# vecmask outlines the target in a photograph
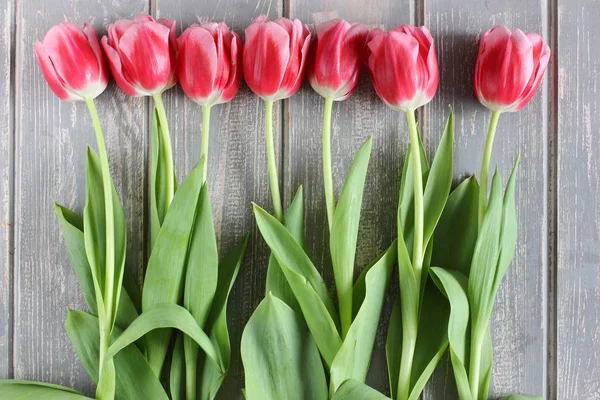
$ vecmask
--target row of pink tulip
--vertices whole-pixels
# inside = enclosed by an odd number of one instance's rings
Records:
[[[133,20],[119,20],[109,26],[107,35],[99,42],[95,30],[87,22],[82,29],[68,21],[55,26],[35,46],[37,58],[45,77],[54,93],[63,100],[81,100],[94,98],[104,91],[108,82],[107,61],[115,81],[124,92],[131,96],[156,95],[170,88],[178,81],[187,96],[204,107],[230,101],[238,91],[243,75],[250,89],[263,99],[274,101],[290,97],[299,89],[306,69],[310,84],[322,97],[344,101],[355,89],[362,66],[366,64],[378,95],[392,108],[403,111],[420,107],[432,99],[438,87],[439,73],[433,37],[427,28],[401,25],[387,32],[380,29],[368,30],[364,25],[351,23],[338,19],[325,22],[317,27],[316,39],[311,43],[311,30],[297,19],[281,18],[271,22],[264,16],[257,17],[245,30],[245,44],[224,22],[190,26],[177,38],[174,20],[163,18],[155,20],[149,15],[141,14]],[[484,33],[481,39],[474,77],[474,90],[480,102],[493,111],[516,111],[525,106],[540,85],[551,52],[539,35],[497,26]]]

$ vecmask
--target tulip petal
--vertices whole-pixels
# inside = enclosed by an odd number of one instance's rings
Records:
[[[116,50],[111,47],[108,43],[109,39],[105,35],[101,41],[102,46],[104,50],[112,75],[116,82],[123,92],[124,92],[129,96],[135,97],[145,95],[146,93],[139,92],[138,90],[125,74],[123,70],[121,60]]]
[[[169,43],[170,65],[171,63],[169,81],[163,90],[168,89],[172,87],[176,84],[178,79],[176,74],[177,68],[176,69],[177,55],[177,47],[178,45],[176,29],[176,21],[173,19],[163,18],[159,18],[156,22],[163,25],[169,29]]]
[[[87,37],[90,46],[96,57],[98,63],[99,69],[98,92],[92,97],[95,97],[104,91],[108,83],[108,68],[106,62],[102,53],[96,32],[91,25],[86,22],[84,25],[83,31]]]
[[[178,66],[179,70],[180,83],[186,95],[195,101],[206,106],[205,102],[213,92],[215,78],[217,71],[217,51],[213,37],[208,31],[200,27],[195,27],[186,29],[186,40],[181,43],[178,56],[179,60]]]
[[[262,16],[245,29],[245,42],[243,58],[243,69],[245,79],[248,85],[257,95],[265,98],[275,95],[279,89],[290,55],[289,45],[290,39],[285,29],[279,25],[272,22],[262,22]]]
[[[232,36],[230,48],[230,55],[231,65],[229,79],[221,94],[221,101],[226,102],[230,101],[235,96],[239,89],[242,77],[242,45],[240,37],[236,33],[232,32]]]
[[[56,72],[65,86],[73,91],[82,91],[82,97],[92,97],[97,79],[100,74],[100,70],[96,56],[91,48],[86,36],[80,27],[71,23],[65,22],[51,28],[44,38],[43,45],[45,50],[53,64]],[[92,93],[87,93],[86,89],[90,87],[91,81],[95,85],[91,89]]]
[[[304,78],[305,68],[309,50],[311,37],[310,32],[307,26],[302,24],[299,20],[296,20],[301,27],[301,35],[300,39],[304,38],[298,53],[297,49],[296,52],[297,56],[299,59],[299,64],[295,70],[295,75],[292,75],[291,71],[295,69],[288,68],[288,76],[291,82],[293,80],[292,86],[285,85],[286,77],[284,77],[284,82],[282,82],[281,89],[288,88],[286,97],[290,97],[298,91]]]
[[[120,39],[118,50],[124,73],[136,78],[136,86],[140,86],[145,91],[152,94],[161,92],[167,85],[171,76],[171,58],[169,42],[170,30],[163,25],[155,22],[146,22],[136,24],[126,31]]]
[[[551,51],[549,47],[543,44],[542,38],[538,35],[534,34],[538,38],[531,38],[529,33],[527,35],[531,40],[534,47],[534,61],[536,64],[534,73],[532,75],[531,79],[523,93],[520,102],[516,108],[515,111],[522,109],[531,99],[539,87],[543,78],[547,66],[550,58]]]
[[[44,49],[42,42],[36,40],[35,49],[36,56],[44,77],[48,83],[51,89],[55,94],[58,97],[62,100],[69,101],[77,100],[78,98],[73,96],[64,86],[57,74],[48,55]]]

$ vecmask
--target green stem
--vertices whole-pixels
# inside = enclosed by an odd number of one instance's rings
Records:
[[[203,113],[202,130],[202,136],[201,151],[200,160],[204,156],[203,172],[202,176],[203,182],[206,182],[207,178],[208,155],[209,143],[210,117],[211,110],[211,106],[202,106]]]
[[[99,118],[93,99],[89,98],[85,100],[90,113],[95,131],[101,166],[105,209],[106,255],[104,290],[102,295],[105,309],[104,315],[99,315],[100,350],[99,351],[99,383],[101,383],[98,388],[99,398],[106,399],[110,399],[114,398],[114,379],[105,380],[106,369],[111,366],[105,361],[105,354],[110,344],[110,336],[112,329],[113,314],[116,307],[114,294],[115,290],[114,284],[115,266],[114,229],[114,213],[113,208],[112,185],[106,148]]]
[[[423,263],[423,244],[424,210],[423,185],[420,144],[414,110],[410,110],[406,112],[410,138],[410,157],[412,164],[414,192],[414,233],[412,259],[412,263],[417,289],[417,297],[420,292],[421,278]],[[418,329],[418,313],[416,312],[411,315],[407,315],[403,312],[402,319],[403,330],[402,339],[402,348],[401,363],[398,381],[398,391],[397,400],[407,400],[410,394],[411,377]],[[419,299],[415,299],[417,304],[419,304]]]
[[[410,138],[410,148],[413,173],[414,195],[414,236],[412,262],[416,280],[417,287],[420,288],[423,257],[423,241],[424,219],[424,199],[423,184],[420,147],[414,109],[406,112],[408,123]]]
[[[328,222],[330,233],[332,227],[335,209],[335,195],[334,191],[331,161],[331,121],[333,98],[327,97],[325,101],[323,121],[323,134],[322,141],[324,185]]]
[[[153,97],[158,114],[159,121],[161,126],[161,129],[159,133],[165,136],[161,142],[164,147],[165,166],[166,168],[165,175],[167,178],[165,188],[165,216],[174,196],[174,176],[173,163],[172,148],[169,127],[164,105],[161,93],[153,95]]]
[[[196,400],[197,396],[197,374],[198,352],[198,348],[190,344],[190,352],[186,354],[186,400]],[[191,354],[192,351],[195,354]]]
[[[397,394],[396,400],[407,400],[410,394],[410,389],[412,366],[415,351],[417,334],[416,329],[404,329],[402,337],[402,347],[400,371],[399,372]]]
[[[479,333],[477,327],[473,327],[472,332],[472,338],[470,352],[469,375],[469,380],[470,388],[473,400],[478,400],[479,392],[479,378],[481,366],[481,352],[485,331],[483,333]]]
[[[275,156],[272,119],[273,107],[273,100],[265,100],[266,111],[265,116],[266,138],[268,165],[269,178],[275,217],[281,222],[283,219],[283,215],[279,187],[279,183],[277,173],[277,168]]]
[[[478,227],[481,228],[486,209],[487,199],[488,177],[489,164],[490,162],[495,135],[500,114],[502,114],[498,111],[493,111],[492,114],[488,132],[484,152],[481,169],[480,182],[478,216]]]

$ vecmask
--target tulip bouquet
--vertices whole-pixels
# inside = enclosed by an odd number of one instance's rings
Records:
[[[69,310],[65,328],[84,366],[97,385],[96,399],[167,399],[169,390],[172,399],[215,398],[229,367],[230,347],[226,318],[227,299],[243,258],[248,236],[244,238],[219,262],[206,176],[208,137],[208,112],[204,112],[202,159],[178,188],[174,170],[170,135],[161,93],[176,84],[178,71],[185,93],[208,110],[213,105],[231,100],[238,90],[241,80],[241,41],[224,23],[190,27],[177,41],[174,21],[166,19],[156,21],[148,15],[140,15],[134,20],[121,20],[109,26],[108,35],[102,38],[103,55],[95,31],[88,23],[82,29],[70,23],[63,23],[51,29],[42,42],[36,43],[36,52],[43,74],[58,97],[67,101],[83,100],[87,103],[95,129],[100,156],[89,148],[87,156],[86,204],[83,217],[59,205],[56,210],[71,259],[90,312]],[[151,197],[151,250],[142,293],[125,266],[126,232],[124,212],[111,179],[103,135],[93,99],[103,92],[108,83],[108,70],[104,56],[119,87],[129,96],[153,96],[156,105],[153,115]],[[34,382],[6,381],[2,385],[2,393],[29,398],[81,398],[85,396],[66,388]],[[163,370],[168,353],[171,360],[168,373]],[[180,331],[172,345],[172,328]],[[199,78],[196,67],[203,66],[203,75]],[[160,379],[166,374],[168,378],[162,385]],[[213,72],[207,80],[205,71]]]
[[[302,398],[320,399],[332,396],[344,382],[350,379],[365,382],[382,306],[393,268],[396,250],[395,245],[364,269],[355,283],[354,278],[355,255],[363,191],[371,148],[371,137],[358,151],[336,205],[331,174],[330,124],[333,101],[347,99],[356,86],[362,66],[367,34],[366,27],[340,20],[330,21],[318,27],[316,39],[309,52],[310,35],[308,28],[298,20],[281,19],[269,22],[262,16],[246,29],[246,41],[244,59],[244,74],[251,89],[265,100],[267,107],[267,149],[275,215],[271,215],[255,204],[254,211],[258,227],[272,252],[267,278],[267,295],[248,322],[242,337],[241,352],[246,374],[246,395],[247,399],[286,398],[292,393],[303,393]],[[323,132],[323,162],[327,208],[330,231],[330,249],[338,298],[336,306],[323,279],[304,250],[303,207],[302,192],[300,188],[284,217],[280,207],[278,183],[275,168],[269,110],[274,100],[293,95],[298,89],[307,63],[309,67],[309,79],[314,89],[326,99]],[[271,54],[269,44],[278,46]],[[278,64],[272,58],[279,58],[285,62]]]
[[[499,171],[495,171],[488,196],[488,171],[499,115],[522,109],[540,85],[551,52],[538,35],[496,26],[482,36],[474,77],[475,94],[481,103],[492,111],[479,182],[471,176],[452,190],[454,119],[452,109],[433,161],[428,162],[418,129],[416,110],[430,102],[438,88],[439,74],[433,38],[427,28],[401,25],[388,32],[336,19],[319,25],[312,43],[310,29],[299,20],[258,18],[245,30],[245,43],[223,23],[191,25],[177,38],[174,21],[143,15],[111,24],[100,42],[92,27],[63,23],[52,28],[34,50],[43,73],[53,92],[64,101],[86,101],[95,131],[98,154],[88,147],[86,163],[86,201],[82,216],[56,203],[55,207],[63,236],[89,312],[70,309],[64,326],[84,367],[97,386],[97,399],[214,399],[229,369],[231,348],[226,317],[228,297],[244,256],[247,235],[220,261],[207,180],[210,108],[234,99],[243,75],[250,89],[264,100],[267,163],[274,215],[254,204],[256,223],[271,252],[267,272],[266,295],[244,328],[240,350],[245,371],[245,396],[249,399],[389,399],[365,383],[378,324],[394,267],[398,263],[399,290],[387,331],[386,351],[391,397],[397,400],[417,400],[443,354],[448,348],[460,400],[486,399],[492,370],[492,346],[488,324],[498,288],[511,262],[516,243],[515,193],[518,155],[504,191]],[[355,277],[355,259],[363,194],[373,138],[369,137],[359,149],[337,199],[331,165],[331,123],[333,104],[351,97],[365,63],[378,96],[392,109],[406,113],[410,142],[402,172],[397,215],[397,239]],[[154,103],[151,146],[149,258],[141,291],[124,262],[127,244],[125,214],[111,178],[108,157],[94,99],[106,89],[109,68],[119,87],[130,96],[152,96]],[[336,295],[332,295],[306,251],[304,241],[304,207],[301,186],[285,214],[281,202],[273,133],[273,104],[297,93],[306,73],[311,86],[323,99],[322,160],[329,245]],[[175,175],[170,131],[161,94],[179,81],[186,95],[203,108],[200,160],[180,184]],[[86,397],[68,388],[44,383],[11,380],[0,382],[0,393],[9,398],[81,399]]]

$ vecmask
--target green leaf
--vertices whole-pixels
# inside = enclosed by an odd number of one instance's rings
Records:
[[[181,400],[185,399],[185,359],[183,343],[183,334],[180,332],[177,336],[173,349],[169,379],[171,398],[173,400]]]
[[[201,399],[213,399],[216,395],[226,375],[229,368],[231,348],[227,324],[226,313],[228,298],[240,268],[245,252],[249,237],[247,233],[238,243],[223,259],[219,264],[219,278],[216,293],[206,326],[207,330],[210,334],[210,338],[220,355],[224,368],[224,372],[220,371],[211,361],[205,358],[204,366],[201,372],[200,389]]]
[[[248,322],[243,332],[241,342],[241,355],[245,373],[245,395],[248,400],[277,400],[284,399],[327,400],[328,392],[325,373],[318,350],[302,319],[286,304],[270,293],[259,305]]]
[[[72,211],[60,205],[55,203],[55,209],[63,234],[69,255],[81,289],[88,308],[92,314],[97,316],[97,306],[94,288],[94,282],[91,268],[88,262],[85,247],[83,228],[83,218]],[[127,290],[120,295],[115,324],[124,330],[138,315],[136,308]],[[122,283],[125,284],[126,280],[125,278]],[[124,278],[128,276],[126,272]]]
[[[122,297],[126,294],[134,308],[136,312],[136,317],[142,310],[142,297],[140,288],[136,280],[131,271],[126,266],[124,269],[123,280],[122,284],[125,291],[120,293]],[[119,315],[117,315],[117,322],[119,318]]]
[[[103,180],[100,160],[94,151],[88,146],[86,165],[86,203],[84,209],[84,238],[86,254],[92,271],[92,277],[97,280],[96,295],[96,303],[100,303],[101,298],[105,304],[114,305],[110,315],[108,315],[110,327],[114,325],[117,313],[117,307],[119,303],[124,270],[126,247],[126,226],[124,212],[111,178],[111,184],[113,215],[108,217],[113,220],[113,231],[107,235]],[[109,262],[106,258],[108,245],[112,247],[114,252],[114,259],[109,261],[113,266],[113,272],[112,282],[106,282],[106,271]],[[113,289],[112,298],[108,299],[103,298],[106,294],[106,287],[112,284]],[[97,310],[101,319],[104,315],[104,306]]]
[[[301,313],[300,307],[274,255],[270,254],[266,282],[266,295],[270,292],[291,307],[295,312]],[[305,248],[304,241],[304,218],[302,186],[300,186],[284,217],[284,225],[288,230],[296,241],[303,249]]]
[[[80,287],[89,310],[94,315],[98,315],[92,272],[88,262],[85,250],[85,246],[83,230],[83,220],[79,215],[56,203],[54,205],[55,209],[74,271],[77,277]]]
[[[432,265],[449,269],[456,269],[468,277],[478,232],[478,197],[479,187],[477,181],[474,177],[469,177],[460,184],[451,192],[435,231],[432,259]]]
[[[433,283],[428,281],[424,292],[422,309],[420,314],[417,338],[411,373],[411,387],[409,400],[417,400],[420,396],[425,386],[443,355],[448,345],[447,327],[450,310],[449,306],[441,292],[437,289]]]
[[[451,109],[445,129],[437,150],[435,157],[428,175],[424,190],[424,220],[423,247],[427,246],[443,211],[452,185],[453,165],[454,120],[452,111]]]
[[[153,373],[145,358],[136,346],[128,346],[114,358],[116,374],[116,394],[118,399],[163,400],[169,399],[160,382]],[[65,324],[65,329],[81,362],[94,382],[98,383],[99,344],[98,318],[84,312],[75,310],[68,310],[68,315]],[[116,326],[113,332],[113,339],[122,333]]]
[[[468,295],[471,312],[472,324],[472,328],[473,332],[478,331],[486,327],[489,317],[488,310],[490,309],[489,304],[500,250],[499,241],[502,217],[502,194],[501,179],[497,170],[493,178],[490,198],[476,244],[471,267],[468,284]]]
[[[184,308],[175,304],[169,303],[155,305],[145,311],[114,341],[106,353],[106,357],[110,358],[114,356],[126,347],[151,331],[163,328],[174,328],[178,329],[193,339],[204,351],[209,358],[223,371],[223,365],[219,355],[209,338],[197,324],[192,315]]]
[[[2,398],[14,400],[29,400],[33,399],[56,400],[80,400],[89,398],[78,392],[70,388],[52,384],[40,382],[16,380],[0,380],[0,391],[2,394]]]
[[[469,324],[469,305],[467,295],[468,278],[458,271],[452,270],[448,270],[437,267],[431,267],[430,272],[433,281],[441,292],[448,298],[451,309],[448,324],[448,335],[452,365],[459,395],[461,400],[472,400],[467,372],[468,368],[470,335]]]
[[[515,201],[515,190],[517,169],[520,157],[519,155],[515,161],[505,192],[503,203],[503,213],[502,228],[500,236],[500,254],[490,300],[490,307],[492,307],[500,284],[511,263],[516,245],[517,237],[517,223]]]
[[[344,335],[352,322],[352,296],[354,277],[355,256],[364,186],[370,155],[372,144],[372,136],[359,149],[346,179],[335,210],[330,237],[330,250],[340,312],[340,317],[342,321],[342,330]]]
[[[172,178],[166,176],[167,166],[168,161],[165,156],[165,152],[161,150],[165,147],[165,140],[170,140],[168,136],[163,134],[163,130],[160,124],[157,110],[155,106],[152,115],[153,116],[152,123],[151,148],[152,154],[151,159],[150,204],[150,212],[151,244],[150,249],[152,250],[158,239],[159,232],[166,216],[168,207],[166,203],[166,184],[168,179],[173,179],[174,183],[173,187],[177,190],[177,180],[175,174]]]
[[[382,307],[396,259],[396,245],[394,242],[389,249],[368,269],[364,276],[364,298],[361,302],[359,310],[340,348],[335,357],[330,369],[330,386],[334,393],[345,380],[352,379],[362,382],[366,379]]]
[[[327,365],[330,366],[342,343],[338,330],[339,322],[333,302],[330,297],[326,286],[322,278],[304,251],[280,222],[258,206],[254,204],[254,212],[258,227],[282,269],[293,292],[300,305],[301,309],[310,331]]]
[[[204,328],[216,292],[219,271],[218,252],[209,193],[206,182],[201,190],[197,205],[194,224],[192,230],[185,269],[186,273],[184,295],[184,306],[194,318],[200,328]],[[186,362],[186,376],[195,378],[198,361],[198,347],[192,339],[184,336],[184,346]]]
[[[489,327],[486,327],[484,338],[482,345],[481,354],[480,379],[478,392],[479,392],[483,399],[487,399],[489,390],[489,386],[491,378],[492,370],[492,365],[493,351],[490,332]]]
[[[402,319],[400,297],[397,297],[394,302],[388,326],[386,341],[386,358],[391,398],[395,398],[398,391],[398,380],[401,363],[401,350],[402,345],[401,341],[402,335]]]
[[[501,400],[543,400],[543,397],[534,396],[530,396],[513,394],[502,398]]]
[[[403,234],[407,249],[409,249],[409,257],[411,256],[412,250],[414,222],[414,188],[412,166],[410,159],[410,145],[406,152],[406,154],[401,179],[399,199],[399,205],[401,225],[403,229]],[[418,135],[419,142],[421,166],[424,186],[425,186],[429,172],[429,165],[420,135]]]
[[[202,186],[202,159],[184,181],[174,197],[149,259],[144,284],[142,296],[142,308],[144,312],[157,304],[170,303],[176,304],[180,302],[182,298],[188,249],[192,233],[197,204]],[[156,375],[159,376],[165,359],[171,335],[171,330],[162,330],[149,333],[146,338],[148,360]]]
[[[344,382],[337,391],[332,398],[332,400],[358,400],[356,399],[365,400],[391,400],[390,398],[382,394],[376,390],[361,382],[356,380],[351,379]]]

